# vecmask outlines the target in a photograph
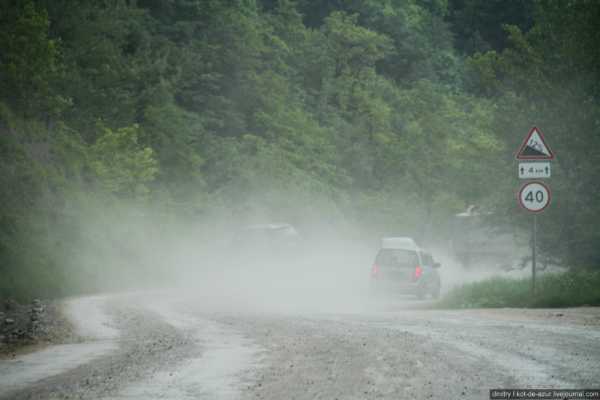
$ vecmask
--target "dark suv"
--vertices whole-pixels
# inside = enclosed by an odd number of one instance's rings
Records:
[[[412,238],[398,237],[382,239],[382,246],[377,255],[371,271],[371,285],[373,290],[378,293],[391,293],[416,295],[420,300],[429,295],[434,298],[439,298],[441,285],[438,269],[440,264],[435,262],[431,254],[418,247]]]

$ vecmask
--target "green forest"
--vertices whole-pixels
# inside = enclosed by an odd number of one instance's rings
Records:
[[[474,204],[493,211],[491,220],[527,227],[532,219],[517,204],[518,179],[515,153],[531,126],[539,126],[557,156],[552,165],[552,203],[539,220],[539,253],[571,268],[586,269],[600,267],[600,127],[600,2],[592,0],[261,0],[0,0],[0,297],[63,296],[102,289],[102,278],[135,264],[133,272],[151,279],[169,271],[144,273],[147,264],[165,262],[150,249],[181,235],[200,242],[221,228],[223,220],[233,226],[257,218],[289,222],[301,227],[315,223],[364,237],[396,232],[441,239],[448,218]]]

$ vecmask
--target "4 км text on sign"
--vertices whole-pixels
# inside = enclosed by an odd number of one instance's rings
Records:
[[[518,175],[520,179],[529,179],[550,178],[551,174],[551,163],[547,161],[542,162],[520,162],[518,165]]]

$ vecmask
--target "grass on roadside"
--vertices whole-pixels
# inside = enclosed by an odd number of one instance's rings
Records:
[[[477,282],[465,284],[451,290],[436,304],[435,308],[489,308],[512,307],[551,308],[558,307],[572,307],[588,305],[600,306],[600,271],[570,271],[566,273],[541,275],[536,279],[536,296],[531,295],[531,278],[516,279],[497,277]]]

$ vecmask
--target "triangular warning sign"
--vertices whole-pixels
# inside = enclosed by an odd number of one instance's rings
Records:
[[[537,127],[533,127],[529,132],[517,153],[516,159],[550,160],[555,158],[553,153],[545,141],[543,134]]]

